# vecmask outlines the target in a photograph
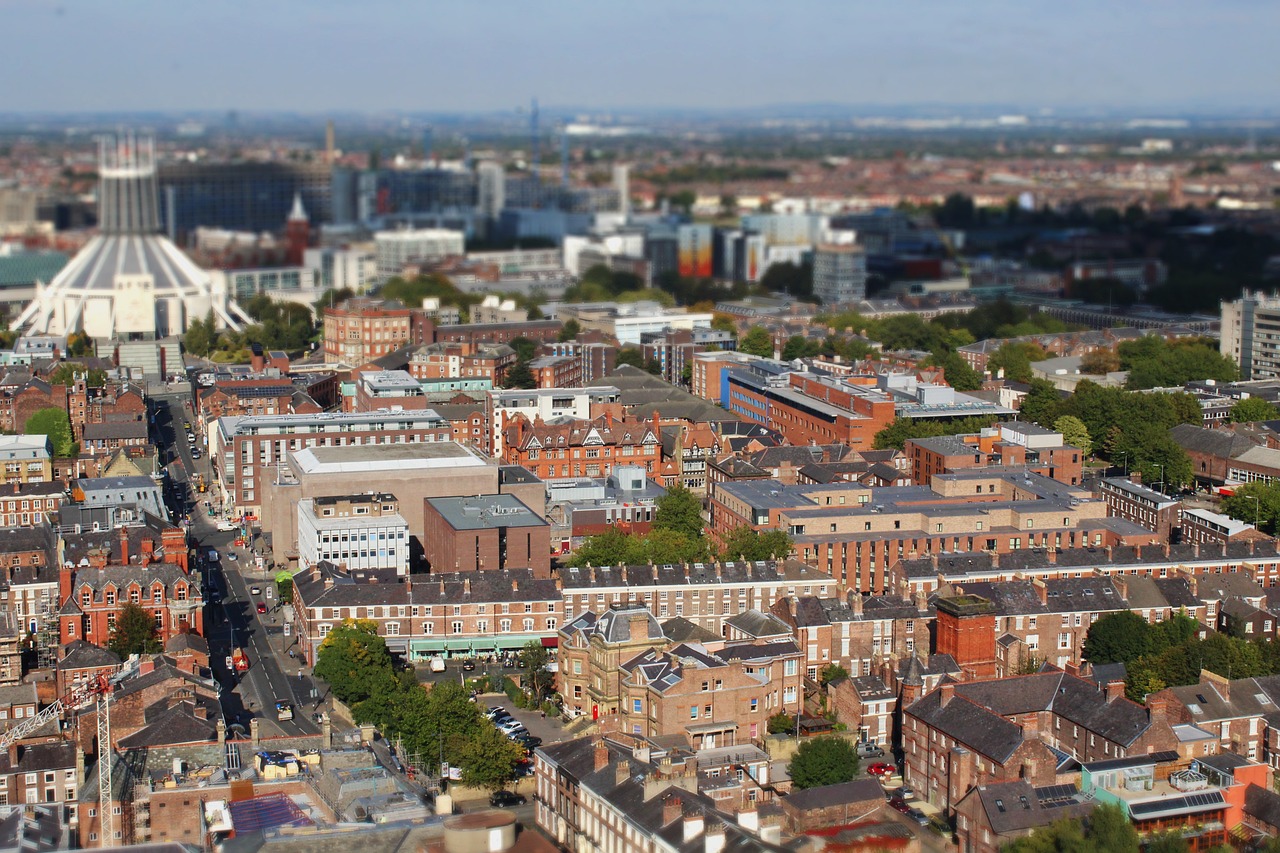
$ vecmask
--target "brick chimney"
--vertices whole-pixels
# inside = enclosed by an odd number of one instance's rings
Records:
[[[1140,470],[1135,469],[1130,472],[1129,477],[1130,482],[1137,485],[1142,485],[1143,481],[1142,474]]]
[[[691,842],[702,834],[705,826],[705,819],[703,815],[697,812],[683,815],[683,827],[682,836],[685,843]]]
[[[121,565],[129,565],[129,553],[128,532],[126,528],[121,528],[119,532],[120,550],[120,559]]]
[[[630,777],[630,762],[626,759],[622,759],[616,764],[615,784],[620,785]]]
[[[66,602],[72,595],[72,590],[74,579],[74,571],[72,567],[67,565],[62,565],[59,569],[58,604],[60,606]]]
[[[1125,682],[1122,680],[1113,680],[1106,683],[1105,688],[1106,703],[1110,704],[1119,699],[1123,698],[1125,694]]]
[[[630,641],[635,642],[647,640],[649,635],[648,628],[648,618],[646,613],[632,613],[628,619]]]
[[[604,741],[599,739],[594,746],[594,771],[598,772],[606,768],[609,763],[609,751]]]
[[[677,795],[671,795],[663,803],[662,827],[668,826],[680,818],[683,812],[683,803],[681,797]]]
[[[954,697],[955,685],[950,683],[940,685],[939,689],[940,697],[940,707],[945,708]]]
[[[1037,578],[1032,578],[1031,583],[1032,587],[1039,600],[1042,605],[1047,605],[1047,585],[1044,580]]]

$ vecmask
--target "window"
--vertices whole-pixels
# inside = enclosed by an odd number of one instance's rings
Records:
[[[459,634],[463,633],[463,621],[453,621],[451,624],[453,634]]]
[[[695,706],[690,706],[690,719],[695,721],[698,717],[698,706],[694,705]]]
[[[639,714],[643,714],[643,704],[641,699],[633,699],[632,708],[633,713]]]

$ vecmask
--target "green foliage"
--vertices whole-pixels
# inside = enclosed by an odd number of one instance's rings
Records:
[[[494,791],[505,787],[512,780],[515,766],[524,756],[524,749],[508,738],[494,726],[481,724],[471,737],[467,738],[461,750],[460,761],[462,768],[462,784]]]
[[[824,686],[843,678],[847,678],[849,674],[847,670],[838,664],[832,663],[824,667],[819,673],[819,681]]]
[[[603,264],[597,264],[584,272],[578,283],[566,290],[563,301],[568,303],[581,302],[608,301],[616,299],[625,294],[646,291],[644,280],[631,273],[613,271]]]
[[[532,704],[536,705],[540,703],[554,691],[554,675],[546,669],[550,659],[550,654],[540,641],[530,641],[518,652],[518,657],[527,675],[529,689],[532,695]]]
[[[1011,342],[1003,344],[988,360],[986,369],[997,376],[1001,370],[1005,379],[1029,384],[1034,377],[1032,371],[1031,364],[1048,358],[1049,356],[1042,347],[1032,342]]]
[[[722,560],[741,560],[756,561],[785,558],[792,552],[793,544],[790,536],[783,530],[758,531],[746,525],[742,525],[729,532],[726,537],[720,555]]]
[[[163,647],[159,640],[154,616],[139,605],[127,601],[117,616],[108,641],[108,648],[123,659],[133,654],[154,654],[162,651]]]
[[[955,351],[952,350],[934,358],[935,363],[942,368],[947,384],[956,390],[960,392],[978,390],[982,387],[983,377],[975,370]]]
[[[1020,411],[1022,419],[1046,426],[1053,424],[1061,417],[1064,406],[1064,396],[1051,381],[1041,379],[1034,379],[1029,383],[1030,389],[1021,402]]]
[[[1053,428],[1062,435],[1065,444],[1080,448],[1086,458],[1092,451],[1092,440],[1085,424],[1077,417],[1070,415],[1065,415],[1055,420]]]
[[[1190,380],[1210,378],[1220,381],[1233,381],[1239,378],[1237,366],[1228,358],[1222,355],[1211,340],[1200,338],[1182,338],[1169,341],[1154,335],[1147,335],[1140,339],[1122,342],[1117,349],[1122,369],[1129,371],[1126,387],[1132,389],[1180,386]]]
[[[1232,517],[1250,524],[1256,524],[1263,530],[1273,534],[1280,529],[1280,482],[1273,481],[1270,485],[1259,480],[1233,488],[1233,494],[1224,499],[1220,508],[1223,513]]]
[[[1095,665],[1131,661],[1150,651],[1150,629],[1147,620],[1132,611],[1122,611],[1100,617],[1088,630],[1082,656]]]
[[[666,493],[655,502],[655,511],[653,523],[653,530],[665,530],[695,538],[702,535],[703,527],[702,507],[700,499],[681,484],[676,484],[668,489]]]
[[[1180,831],[1173,830],[1168,832],[1149,837],[1145,843],[1145,853],[1190,853],[1190,846]]]
[[[804,740],[789,764],[789,773],[794,787],[801,790],[851,781],[857,774],[859,762],[854,746],[844,739],[831,737],[820,737]]]
[[[457,306],[463,314],[469,314],[470,308],[478,304],[483,300],[483,296],[463,293],[445,276],[440,274],[429,274],[406,280],[398,277],[393,277],[384,284],[378,294],[383,299],[397,300],[409,307],[420,307],[426,298],[438,298],[442,306]]]
[[[999,419],[995,416],[974,416],[945,422],[930,420],[915,420],[903,417],[896,418],[893,423],[876,434],[873,445],[877,449],[902,449],[907,439],[933,437],[948,435],[976,433],[993,425]]]
[[[1002,853],[1087,853],[1138,853],[1140,846],[1139,836],[1121,807],[1107,802],[1096,806],[1085,824],[1073,819],[1063,819],[1037,830],[1002,847]]]
[[[503,383],[504,387],[510,389],[527,389],[535,387],[536,381],[529,367],[528,361],[518,360],[506,370]]]
[[[95,355],[95,348],[94,343],[87,333],[81,332],[73,332],[68,336],[67,351],[67,355],[72,358],[81,358]]]
[[[376,632],[376,623],[371,620],[358,620],[348,619],[328,633],[319,648],[313,674],[329,684],[335,696],[341,701],[349,705],[364,701],[375,693],[375,687],[384,684],[383,676],[391,674],[391,658],[385,642]]]
[[[557,339],[560,342],[565,342],[572,341],[577,338],[581,331],[580,325],[576,319],[571,318],[564,323],[561,330],[558,334]]]
[[[738,347],[739,351],[766,358],[772,358],[774,351],[772,336],[764,327],[756,326],[750,329],[739,341]]]
[[[294,303],[277,302],[265,294],[258,294],[240,305],[257,323],[238,334],[241,346],[246,346],[250,343],[259,343],[268,349],[281,349],[289,351],[304,350],[309,344],[316,331],[314,317],[308,307]]]
[[[293,600],[294,587],[292,578],[279,578],[276,583],[278,600],[282,604],[291,604]]]
[[[769,734],[787,734],[794,733],[797,724],[793,716],[781,712],[770,717],[767,722],[767,729]]]
[[[781,360],[788,361],[808,357],[813,357],[819,354],[822,346],[816,342],[811,341],[800,335],[793,335],[785,342],[781,352]]]
[[[1280,412],[1275,405],[1259,397],[1250,397],[1241,400],[1232,406],[1229,416],[1230,423],[1247,423],[1270,420],[1280,417]]]
[[[34,435],[44,435],[49,438],[54,456],[64,458],[76,456],[78,449],[74,441],[69,416],[66,410],[55,407],[47,407],[37,411],[30,416],[23,428],[23,434]]]
[[[49,375],[48,380],[51,384],[57,385],[72,386],[79,378],[83,378],[88,388],[99,388],[105,386],[108,378],[105,370],[98,368],[86,370],[83,365],[63,362]]]
[[[760,285],[767,290],[774,293],[783,293],[803,299],[812,296],[813,274],[812,264],[808,262],[800,264],[787,261],[770,265],[761,278]]]
[[[192,320],[183,339],[183,345],[187,352],[200,357],[206,357],[210,355],[217,337],[213,314],[211,310],[204,320]]]

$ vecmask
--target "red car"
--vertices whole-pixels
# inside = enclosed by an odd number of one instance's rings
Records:
[[[911,809],[911,806],[904,800],[895,798],[895,799],[890,800],[889,805],[894,809],[904,814],[908,813]]]
[[[266,614],[267,610],[265,603],[259,602],[257,605],[257,612],[260,614]]]
[[[874,776],[893,776],[896,772],[896,768],[892,765],[885,763],[876,763],[868,766],[868,773]]]

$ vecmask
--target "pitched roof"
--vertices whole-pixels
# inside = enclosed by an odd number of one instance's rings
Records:
[[[1258,785],[1250,784],[1245,793],[1244,812],[1259,821],[1274,827],[1280,827],[1280,795]]]
[[[976,787],[968,796],[977,796],[992,830],[998,834],[1018,832],[1041,827],[1063,818],[1080,818],[1092,811],[1094,803],[1077,800],[1072,785],[1052,786],[1036,789],[1023,779],[991,784]]]
[[[140,729],[132,734],[119,740],[117,745],[122,748],[159,747],[183,744],[213,742],[217,737],[216,722],[196,716],[194,702],[183,701],[159,712]]]
[[[108,649],[95,645],[84,640],[77,640],[66,644],[63,648],[63,656],[57,665],[59,670],[67,670],[118,666],[123,662],[120,657]]]
[[[805,811],[829,808],[833,806],[872,801],[884,802],[884,791],[879,782],[873,779],[865,778],[847,782],[798,790],[785,797],[784,802],[790,808]]]
[[[1201,453],[1227,459],[1233,459],[1258,446],[1257,442],[1245,436],[1231,431],[1206,428],[1190,424],[1181,424],[1170,429],[1170,436],[1184,451]]]

